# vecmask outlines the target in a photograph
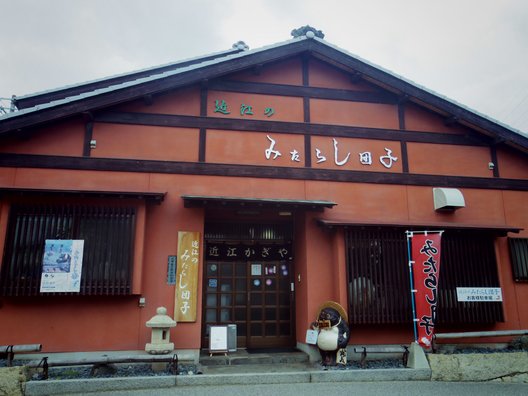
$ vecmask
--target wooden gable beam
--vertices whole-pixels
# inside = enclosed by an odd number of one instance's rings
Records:
[[[451,126],[457,123],[458,123],[459,120],[458,117],[452,115],[444,119],[444,124],[447,126]]]
[[[78,100],[64,101],[64,103],[47,108],[43,105],[41,109],[24,114],[17,113],[13,116],[0,121],[0,134],[14,130],[37,125],[53,120],[61,119],[84,112],[111,106],[145,96],[192,84],[198,83],[204,79],[209,79],[250,68],[256,65],[283,59],[309,50],[312,40],[300,40],[284,46],[279,46],[223,61],[204,67],[189,70],[160,78],[146,81],[138,84],[114,89],[92,96],[87,96]]]

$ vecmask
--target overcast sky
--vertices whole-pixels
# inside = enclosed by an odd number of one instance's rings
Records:
[[[307,24],[323,31],[328,42],[452,99],[468,107],[528,133],[528,0],[522,0],[318,0],[29,0],[0,0],[0,23],[2,40],[0,44],[0,97],[9,98],[14,94],[23,95],[229,49],[238,40],[244,40],[252,49],[290,39],[291,30]]]

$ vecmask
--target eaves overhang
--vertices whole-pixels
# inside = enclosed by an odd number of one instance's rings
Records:
[[[314,41],[325,44],[313,51],[314,56],[324,61],[332,63],[337,67],[347,71],[352,71],[365,80],[397,94],[401,98],[402,102],[409,101],[424,107],[444,117],[446,121],[450,119],[462,125],[475,129],[485,135],[492,136],[497,143],[504,143],[528,153],[528,137],[522,132],[489,117],[412,81],[402,76],[383,68],[318,38],[314,38]]]
[[[79,198],[107,198],[134,199],[143,200],[150,203],[160,204],[164,200],[166,193],[164,192],[123,191],[100,191],[78,190],[41,189],[20,188],[12,187],[0,187],[0,196],[25,196],[40,197],[45,196]]]
[[[204,208],[225,209],[263,209],[296,210],[315,211],[322,212],[326,208],[331,209],[337,204],[334,202],[322,200],[288,199],[257,198],[235,197],[213,196],[182,195],[185,208],[193,208],[200,207]]]
[[[505,236],[509,233],[518,233],[524,229],[516,226],[502,225],[472,224],[465,223],[443,222],[416,222],[406,221],[396,222],[378,221],[344,220],[322,219],[320,218],[315,220],[317,224],[326,229],[347,228],[400,228],[404,230],[414,231],[419,230],[451,230],[488,232],[500,236]]]
[[[174,70],[216,59],[241,52],[244,49],[236,48],[231,49],[202,56],[183,60],[153,67],[142,69],[94,80],[44,91],[21,96],[16,96],[14,100],[16,107],[20,110],[63,99],[99,89],[108,87],[150,76],[160,74],[167,71]]]
[[[127,82],[99,89],[15,112],[0,117],[0,135],[19,129],[31,127],[52,121],[62,119],[76,115],[95,111],[146,96],[163,92],[173,89],[202,82],[258,65],[283,59],[302,53],[310,49],[312,41],[305,38],[297,38],[284,43],[243,52],[173,70]]]

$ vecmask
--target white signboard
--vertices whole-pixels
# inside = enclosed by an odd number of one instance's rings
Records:
[[[46,240],[44,252],[40,291],[41,293],[50,292],[79,292],[82,268],[84,240]]]
[[[457,295],[457,301],[462,302],[502,302],[502,292],[501,288],[495,288],[473,287],[456,287]]]
[[[318,331],[309,329],[306,333],[306,340],[305,340],[307,344],[316,345],[317,343],[318,335]]]
[[[227,326],[210,326],[209,342],[209,353],[218,352],[228,352],[227,339]]]

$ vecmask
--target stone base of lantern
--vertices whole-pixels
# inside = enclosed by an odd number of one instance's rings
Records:
[[[151,366],[152,371],[157,373],[166,372],[167,370],[168,364],[166,363],[152,363]]]
[[[166,343],[160,344],[162,343],[147,343],[144,350],[150,354],[168,354],[174,350],[174,344],[172,343]]]

